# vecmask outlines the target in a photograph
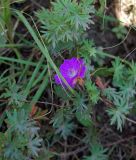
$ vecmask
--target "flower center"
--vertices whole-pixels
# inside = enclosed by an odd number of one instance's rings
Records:
[[[76,70],[72,69],[70,69],[68,74],[70,78],[72,78],[76,76],[77,72]]]

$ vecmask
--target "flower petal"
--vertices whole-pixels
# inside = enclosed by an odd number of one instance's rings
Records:
[[[76,79],[79,78],[84,78],[85,76],[86,71],[86,67],[84,63],[83,59],[78,58],[74,57],[73,58],[64,60],[63,64],[61,64],[60,68],[60,72],[67,82],[72,88],[74,88],[77,82]],[[56,75],[54,76],[56,84],[61,84],[65,87],[66,87],[65,83],[60,79],[58,75]]]
[[[57,74],[54,76],[54,77],[56,84],[61,84],[61,80]]]

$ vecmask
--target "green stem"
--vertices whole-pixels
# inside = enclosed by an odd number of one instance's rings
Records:
[[[103,52],[103,55],[110,58],[115,59],[117,58],[116,56]],[[131,66],[130,62],[123,59],[119,57],[118,57],[120,60],[122,62],[128,65],[129,66]]]

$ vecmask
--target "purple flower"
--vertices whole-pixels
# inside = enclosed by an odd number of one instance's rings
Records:
[[[78,79],[81,79],[85,77],[86,67],[84,63],[83,59],[74,57],[73,58],[64,60],[63,64],[61,64],[60,69],[59,68],[60,72],[67,82],[72,88],[74,88],[76,84]],[[67,86],[64,83],[57,74],[54,76],[56,84],[63,85],[65,87]]]

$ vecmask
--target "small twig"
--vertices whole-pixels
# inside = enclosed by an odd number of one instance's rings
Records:
[[[39,104],[52,105],[58,107],[60,107],[60,105],[48,102],[38,101],[35,103]],[[8,102],[10,100],[8,99],[0,99],[0,102]],[[21,101],[19,102],[24,102],[29,103],[32,101],[30,100],[23,100],[25,101]]]
[[[57,142],[64,147],[65,146],[68,148],[74,148],[80,146],[82,144],[84,143],[81,141],[79,143],[75,144],[71,145],[73,144],[69,145],[71,144],[64,144],[59,141]]]
[[[125,117],[126,120],[134,124],[136,124],[136,121],[133,120],[127,117]]]
[[[126,60],[126,58],[128,58],[136,49],[135,47],[131,52],[126,55],[126,56],[122,61]]]
[[[105,50],[110,49],[120,46],[123,42],[124,44],[124,42],[127,38],[132,28],[133,27],[130,27],[127,34],[123,40],[119,43],[115,45],[103,48],[103,50],[107,49]]]
[[[63,152],[59,154],[57,154],[61,157],[68,157],[72,155],[78,154],[78,153],[82,152],[88,148],[88,146],[84,146],[82,147],[77,149],[73,151],[65,153],[66,152]]]
[[[127,138],[121,139],[112,143],[110,143],[103,146],[108,147],[110,147],[114,145],[117,145],[126,141],[128,141],[132,139],[135,139],[136,137],[136,135],[132,136]]]
[[[125,42],[124,41],[123,45],[125,49],[127,54],[129,53],[129,50]]]
[[[62,156],[62,160],[67,160],[66,153],[67,155],[67,138],[64,142],[64,156]]]

